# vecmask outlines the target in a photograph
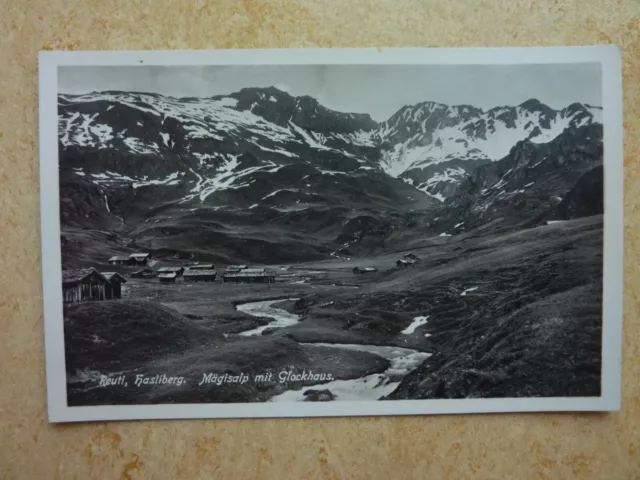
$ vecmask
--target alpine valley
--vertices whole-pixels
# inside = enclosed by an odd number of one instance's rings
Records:
[[[483,110],[470,105],[445,105],[428,101],[403,107],[382,123],[365,114],[331,111],[309,96],[297,97],[272,87],[243,89],[229,95],[204,98],[174,98],[157,94],[108,91],[58,97],[61,244],[63,269],[94,268],[114,270],[105,262],[110,257],[148,251],[161,266],[194,260],[218,265],[249,264],[274,268],[279,272],[275,286],[165,285],[131,278],[123,300],[65,305],[65,329],[71,400],[77,404],[227,401],[269,401],[599,395],[600,379],[603,195],[603,128],[601,107],[573,102],[558,111],[536,100]],[[221,374],[279,372],[282,368],[309,369],[335,380],[295,385],[242,386],[174,391],[165,386],[112,393],[87,386],[88,371],[201,378],[218,366]],[[370,274],[353,275],[355,267],[373,267]],[[410,253],[418,259],[409,266],[398,261]],[[120,332],[129,334],[125,348]],[[155,351],[154,357],[133,352]],[[256,362],[245,359],[248,348]]]

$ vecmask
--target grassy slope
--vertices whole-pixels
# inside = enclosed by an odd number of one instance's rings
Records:
[[[152,302],[103,302],[67,307],[65,327],[69,349],[67,361],[71,368],[152,373],[199,376],[207,369],[252,372],[290,367],[342,372],[352,378],[385,368],[378,356],[361,357],[346,351],[333,358],[326,352],[314,357],[309,348],[292,341],[362,343],[409,347],[436,353],[428,362],[404,380],[394,395],[398,398],[423,398],[457,396],[488,396],[598,394],[600,310],[599,281],[602,275],[602,217],[593,217],[496,236],[476,237],[465,235],[443,239],[436,247],[430,238],[416,244],[414,250],[422,259],[417,267],[405,270],[393,268],[395,254],[368,259],[366,263],[380,266],[380,273],[355,277],[349,273],[354,263],[340,260],[305,266],[326,269],[329,277],[307,285],[229,286],[215,284],[192,286],[129,282],[136,295]],[[279,386],[247,386],[237,387],[194,389],[151,388],[146,390],[75,390],[72,401],[90,403],[110,402],[231,401],[262,400],[279,391]],[[235,311],[233,303],[288,297],[304,298],[303,308],[288,300],[279,305],[302,316],[300,323],[257,338],[226,339],[221,334],[252,328],[265,321]],[[428,323],[409,335],[400,333],[417,316],[429,316]],[[353,278],[361,288],[331,288],[332,278]],[[473,287],[478,289],[462,297],[463,290]],[[158,307],[157,300],[174,308]],[[432,383],[440,377],[444,383]]]
[[[423,260],[418,267],[409,270],[389,269],[377,278],[364,280],[363,288],[350,292],[337,293],[330,298],[335,303],[326,306],[326,298],[311,294],[306,299],[315,301],[299,324],[280,330],[276,333],[303,341],[326,341],[393,344],[437,352],[418,373],[407,377],[399,389],[396,398],[417,398],[428,393],[415,386],[427,377],[450,376],[457,369],[487,373],[498,364],[496,372],[509,371],[498,388],[488,384],[468,382],[466,390],[458,384],[450,390],[440,388],[428,394],[436,396],[498,396],[587,394],[598,395],[599,387],[602,257],[602,217],[591,217],[492,237],[476,238],[460,236],[437,248],[427,247],[415,249]],[[400,333],[417,316],[429,316],[428,323],[409,335]],[[509,341],[495,345],[496,340],[506,336]],[[474,291],[461,295],[465,290],[474,287]]]
[[[66,367],[70,373],[87,368],[101,371],[107,369],[116,370],[120,368],[144,363],[158,356],[182,351],[206,339],[213,341],[217,339],[205,328],[194,324],[178,313],[160,304],[143,301],[116,300],[114,301],[88,302],[66,305],[64,313],[64,327],[66,354]]]
[[[203,373],[256,374],[274,372],[274,380],[280,371],[289,370],[300,373],[304,370],[312,370],[316,373],[332,374],[334,378],[349,379],[383,371],[389,366],[388,361],[376,355],[361,352],[347,351],[300,345],[291,340],[266,336],[227,340],[212,329],[194,322],[171,309],[151,302],[131,301],[115,301],[90,302],[68,306],[65,313],[65,336],[67,369],[71,378],[68,384],[70,405],[80,405],[191,402],[239,402],[262,401],[287,389],[303,387],[301,382],[234,385],[217,386],[213,384],[199,387]],[[140,387],[134,386],[135,373],[147,375],[184,376],[188,386],[146,385]],[[115,375],[121,373],[127,374],[128,386],[98,387],[99,375]],[[95,372],[87,382],[78,379],[77,372]],[[313,385],[318,381],[307,381],[304,385]]]
[[[592,217],[506,235],[477,242],[472,256],[463,261],[454,263],[444,271],[436,269],[429,277],[436,284],[413,298],[410,304],[431,303],[425,310],[431,315],[425,331],[430,332],[439,354],[432,357],[419,369],[404,379],[398,389],[390,398],[437,398],[590,395],[599,395],[600,389],[602,298],[602,217]],[[476,285],[479,289],[461,298],[459,291]]]
[[[286,390],[300,388],[318,383],[314,381],[278,383],[278,373],[290,370],[298,374],[308,370],[319,374],[332,374],[335,379],[354,379],[369,374],[382,372],[388,368],[389,362],[381,357],[364,352],[342,351],[331,348],[308,346],[301,346],[297,342],[281,338],[262,336],[230,342],[213,351],[206,348],[198,349],[173,357],[166,358],[151,367],[148,372],[174,371],[194,380],[194,388],[159,387],[147,392],[136,392],[136,397],[140,396],[151,403],[181,402],[190,403],[263,401]],[[244,385],[226,385],[222,387],[212,384],[195,387],[205,372],[237,374],[248,374],[251,380],[257,374],[273,373],[273,380],[267,383],[250,381]]]
[[[601,283],[597,282],[554,295],[527,305],[510,314],[494,319],[493,324],[479,338],[468,329],[458,332],[461,338],[455,350],[437,354],[431,357],[419,368],[410,373],[387,399],[467,398],[561,396],[591,396],[600,394],[601,346]]]

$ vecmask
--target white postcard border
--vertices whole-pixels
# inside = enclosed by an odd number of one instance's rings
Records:
[[[39,139],[43,298],[48,412],[50,422],[65,422],[152,419],[301,417],[485,413],[511,412],[619,411],[621,404],[621,371],[623,279],[623,203],[622,80],[621,49],[616,44],[572,47],[431,48],[242,50],[146,51],[42,51],[39,58]],[[602,98],[604,133],[605,197],[603,323],[601,397],[454,399],[282,403],[206,404],[178,404],[68,407],[67,403],[61,275],[60,225],[58,171],[57,70],[59,66],[136,66],[141,65],[172,66],[227,65],[318,65],[322,64],[377,65],[410,64],[433,65],[548,64],[553,63],[600,63],[602,74]]]

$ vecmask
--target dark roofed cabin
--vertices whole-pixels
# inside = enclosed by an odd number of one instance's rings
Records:
[[[215,266],[212,264],[194,264],[187,268],[190,270],[215,270]]]
[[[101,272],[104,277],[110,282],[110,286],[107,290],[107,299],[118,299],[122,298],[122,284],[127,282],[123,276],[116,272]]]
[[[145,268],[132,273],[131,272],[131,277],[136,278],[155,278],[156,274],[157,273],[148,268]]]
[[[202,281],[207,282],[211,282],[216,280],[217,276],[217,271],[213,269],[195,269],[191,268],[184,271],[183,275],[184,281],[195,282]]]
[[[406,260],[411,260],[416,261],[419,259],[415,254],[411,253],[408,253],[403,256],[403,258]]]
[[[373,273],[378,271],[376,268],[372,267],[365,267],[363,268],[359,267],[355,267],[353,270],[353,274],[360,274]]]
[[[120,256],[112,256],[108,261],[109,264],[114,265],[125,265],[130,263],[129,258],[130,257]]]
[[[173,273],[177,276],[178,276],[182,275],[185,270],[184,267],[179,266],[181,267],[163,267],[158,269],[158,274],[162,274]]]
[[[175,283],[178,275],[174,272],[169,272],[165,273],[160,273],[158,274],[158,278],[161,283]]]
[[[233,273],[237,273],[247,269],[247,266],[245,265],[230,265],[226,267],[225,272]]]
[[[402,268],[412,266],[415,264],[415,260],[403,260],[401,259],[396,262],[397,267]]]
[[[129,263],[135,265],[147,265],[150,258],[150,254],[148,253],[137,253],[135,254],[131,254],[129,257]]]
[[[222,277],[224,283],[275,283],[275,273],[261,268],[259,269],[244,269],[236,271],[227,269],[224,273]]]
[[[150,257],[150,253],[138,253],[127,256],[114,256],[109,259],[108,263],[112,265],[147,265]]]
[[[67,270],[62,272],[63,303],[73,303],[89,301],[96,301],[109,299],[111,294],[111,284],[105,276],[93,268],[88,269],[74,270]]]

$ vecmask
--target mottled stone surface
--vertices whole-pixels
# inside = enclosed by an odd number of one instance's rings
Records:
[[[436,0],[210,0],[146,2],[114,1],[0,0],[0,228],[3,250],[0,283],[0,327],[3,343],[0,353],[0,477],[4,479],[141,478],[350,478],[440,478],[568,478],[619,479],[636,478],[640,471],[640,391],[638,297],[634,292],[640,285],[639,165],[640,127],[640,3],[636,0],[548,0],[528,1],[462,0],[447,2]],[[620,42],[624,51],[625,113],[625,321],[622,412],[618,414],[544,414],[332,419],[121,422],[54,426],[47,424],[46,411],[40,269],[37,128],[37,51],[43,49],[125,49],[438,46],[566,45]]]

